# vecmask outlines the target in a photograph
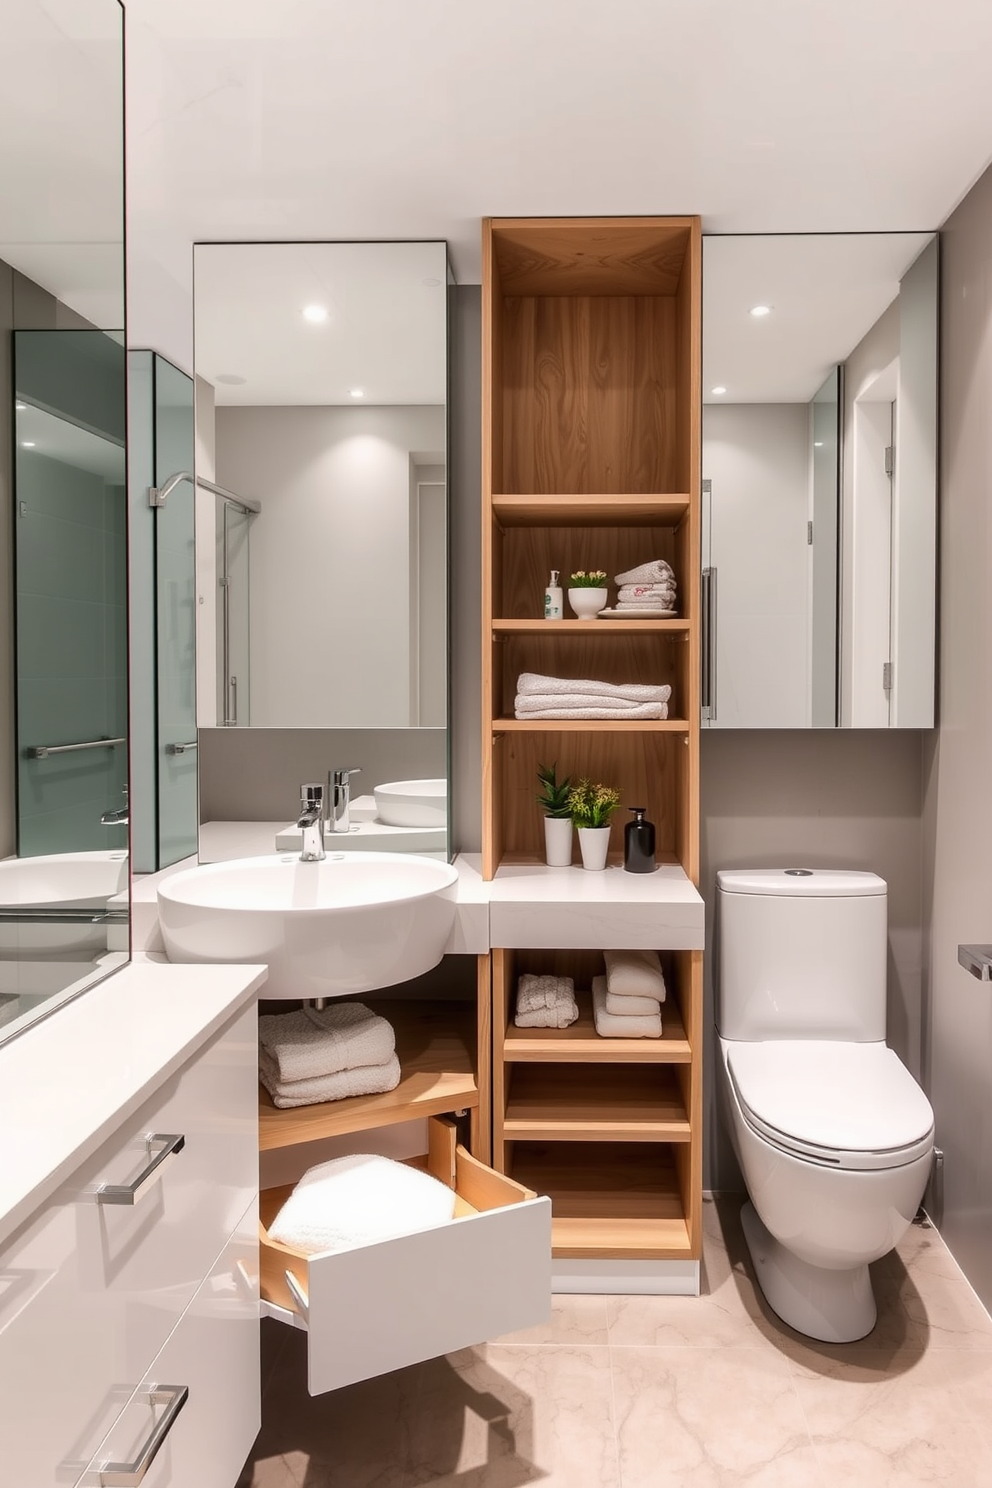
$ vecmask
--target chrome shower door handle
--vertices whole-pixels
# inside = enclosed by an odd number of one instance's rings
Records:
[[[98,1466],[96,1480],[101,1488],[136,1488],[142,1481],[188,1399],[189,1390],[187,1385],[151,1385],[141,1396],[150,1406],[163,1405],[165,1409],[154,1425],[133,1460],[126,1462],[108,1461]]]
[[[152,1144],[164,1144],[130,1184],[100,1184],[96,1190],[97,1203],[111,1205],[135,1205],[161,1176],[168,1163],[185,1147],[185,1136],[181,1134],[155,1134],[146,1136],[146,1143],[150,1153]]]
[[[702,570],[701,583],[701,709],[703,720],[715,721],[717,714],[717,695],[716,606],[717,568],[710,566]]]

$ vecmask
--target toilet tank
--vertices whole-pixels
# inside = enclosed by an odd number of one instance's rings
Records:
[[[722,1037],[741,1040],[810,1039],[861,1041],[885,1040],[886,1024],[887,895],[885,882],[873,873],[829,870],[764,869],[719,871],[717,875],[717,937],[716,1024]]]

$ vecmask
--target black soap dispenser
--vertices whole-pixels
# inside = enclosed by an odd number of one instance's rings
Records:
[[[629,808],[635,815],[635,819],[625,826],[624,871],[635,873],[649,873],[655,871],[655,826],[645,819],[646,808],[638,806]]]

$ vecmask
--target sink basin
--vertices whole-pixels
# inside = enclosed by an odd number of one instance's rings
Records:
[[[378,820],[386,825],[414,827],[445,827],[447,823],[447,780],[441,779],[410,780],[386,783],[373,787]]]
[[[170,962],[265,963],[270,967],[264,998],[311,998],[355,995],[415,978],[441,961],[454,921],[457,871],[447,863],[413,855],[367,852],[331,853],[321,862],[303,863],[297,855],[277,854],[200,866],[163,879],[157,891],[163,937]]]

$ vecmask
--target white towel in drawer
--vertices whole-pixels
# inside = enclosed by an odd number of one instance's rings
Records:
[[[456,1143],[454,1122],[437,1117],[428,1119],[430,1149],[425,1160],[411,1160],[456,1191],[455,1218],[431,1228],[327,1254],[305,1256],[273,1240],[267,1230],[292,1188],[264,1190],[260,1198],[261,1292],[275,1314],[306,1328],[309,1335],[309,1390],[315,1395],[547,1320],[551,1304],[551,1203],[477,1161]]]
[[[260,1426],[259,1331],[257,1272],[258,1205],[254,1200],[157,1357],[113,1420],[81,1478],[79,1488],[94,1488],[108,1481],[117,1481],[130,1470],[135,1479],[149,1460],[141,1488],[232,1488]]]
[[[5,1473],[21,1488],[52,1488],[53,1483],[72,1483],[94,1449],[95,1423],[120,1406],[120,1382],[140,1379],[180,1317],[253,1196],[257,1177],[254,1007],[224,1028],[83,1164],[0,1252],[0,1431]],[[148,1170],[135,1203],[105,1201],[128,1196],[106,1192],[107,1184],[126,1188]],[[161,1137],[184,1138],[180,1151],[156,1164],[166,1145]]]

